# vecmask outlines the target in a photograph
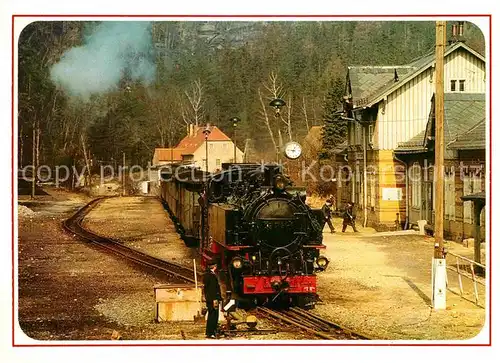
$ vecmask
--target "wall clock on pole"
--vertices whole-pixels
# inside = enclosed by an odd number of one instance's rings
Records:
[[[292,141],[291,141],[286,144],[285,145],[284,149],[286,157],[292,160],[294,160],[300,157],[302,152],[302,148],[299,143]]]

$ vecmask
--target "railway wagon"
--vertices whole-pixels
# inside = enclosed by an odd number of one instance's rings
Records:
[[[206,174],[200,170],[177,165],[161,172],[161,198],[164,205],[171,217],[176,227],[177,232],[180,234],[187,246],[191,247],[199,245],[201,234],[201,215],[200,194],[202,190],[203,180]]]

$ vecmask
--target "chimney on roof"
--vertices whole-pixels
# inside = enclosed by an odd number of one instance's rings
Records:
[[[189,129],[188,136],[192,137],[194,134],[194,126],[193,124],[189,124]]]
[[[398,82],[399,80],[398,73],[397,75],[397,71],[398,70],[394,69],[394,82]]]
[[[464,42],[465,40],[463,39],[464,31],[464,22],[459,20],[456,24],[452,24],[452,33],[451,38],[448,42],[449,46],[450,45],[457,42]]]
[[[459,21],[458,24],[458,37],[463,37],[464,33],[464,23],[463,21]]]

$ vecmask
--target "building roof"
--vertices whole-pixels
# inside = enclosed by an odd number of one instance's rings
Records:
[[[473,93],[445,93],[444,109],[445,113],[444,138],[445,144],[446,145],[453,141],[459,136],[467,132],[474,126],[485,119],[485,94]]]
[[[460,198],[464,201],[472,201],[485,202],[486,196],[485,192],[479,192],[477,193],[471,194],[469,195],[463,196]]]
[[[404,77],[413,72],[418,68],[410,66],[350,66],[348,69],[349,77],[351,84],[351,93],[355,107],[367,103],[370,97],[378,92],[391,86],[402,77]]]
[[[205,126],[201,127],[195,127],[192,135],[188,135],[181,140],[175,149],[183,149],[183,155],[188,155],[192,154],[203,144],[205,140],[205,136],[203,132],[206,127]],[[208,137],[208,141],[231,141],[231,139],[221,131],[218,127],[214,126],[209,126],[211,132]]]
[[[458,92],[454,93],[444,93],[444,142],[447,146],[451,143],[461,138],[462,142],[469,143],[469,138],[465,135],[470,131],[474,131],[474,127],[480,128],[479,124],[485,121],[485,94],[481,93],[465,93]],[[431,104],[431,110],[429,119],[426,129],[408,141],[398,144],[397,153],[401,153],[422,152],[427,150],[428,142],[433,139],[435,132],[434,128],[435,122],[434,112],[435,104],[434,95]],[[480,141],[480,135],[478,135],[478,139],[474,142],[481,148],[485,148],[484,135],[482,144]],[[470,148],[475,149],[474,145],[471,143]],[[457,147],[451,147],[448,149],[457,149]],[[448,154],[447,158],[452,156]],[[480,130],[476,132],[480,134]]]
[[[435,64],[435,50],[425,55],[406,65],[398,66],[372,67],[348,67],[353,100],[355,107],[364,106],[371,106],[379,102],[385,97],[393,92]],[[460,48],[469,52],[484,62],[485,58],[462,42],[456,42],[447,46],[444,55],[445,57]],[[398,79],[395,82],[395,71]],[[354,74],[350,75],[353,68]]]
[[[407,154],[412,153],[419,153],[427,151],[425,143],[425,138],[426,130],[424,130],[409,140],[408,141],[399,143],[397,149],[394,151],[397,153],[403,153]]]
[[[471,128],[466,132],[464,134],[460,135],[453,141],[448,144],[448,148],[452,149],[465,150],[478,150],[486,148],[486,122],[484,118],[483,120],[478,123]]]
[[[182,154],[184,151],[184,149],[172,148],[155,148],[155,154],[157,157],[158,162],[165,161],[181,161],[182,159]]]

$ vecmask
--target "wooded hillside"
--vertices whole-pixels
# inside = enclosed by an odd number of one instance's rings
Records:
[[[435,22],[379,22],[281,21],[277,22],[181,22],[126,22],[103,24],[96,22],[34,22],[24,29],[19,39],[18,96],[19,166],[32,164],[32,141],[37,145],[35,157],[38,165],[83,165],[85,158],[96,168],[101,163],[117,163],[126,152],[127,163],[145,166],[151,159],[155,147],[173,146],[184,136],[187,123],[214,123],[229,135],[233,134],[230,117],[241,117],[236,140],[242,150],[246,139],[252,139],[273,161],[278,138],[301,140],[311,126],[320,125],[330,118],[342,95],[347,65],[395,65],[407,63],[434,50],[435,38]],[[484,38],[473,24],[465,23],[465,37],[468,45],[484,54]],[[280,97],[288,103],[277,119],[268,104],[273,97]]]

